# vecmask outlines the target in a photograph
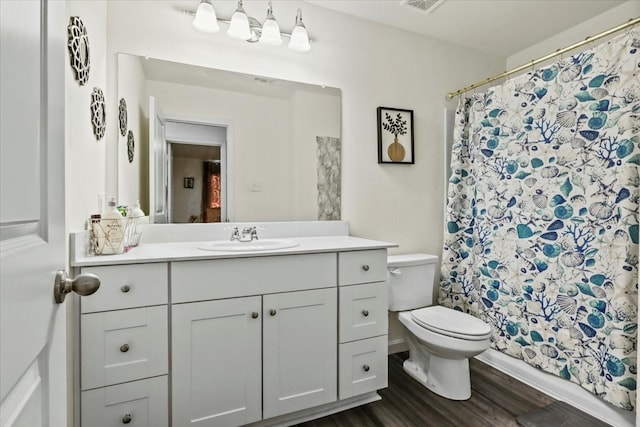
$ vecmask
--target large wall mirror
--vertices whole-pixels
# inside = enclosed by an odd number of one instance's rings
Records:
[[[155,223],[174,222],[329,220],[340,219],[340,173],[341,91],[337,89],[220,70],[120,53],[117,57],[118,99],[125,99],[128,129],[135,135],[133,159],[127,149],[127,137],[118,136],[118,194],[120,203],[132,205],[137,199]]]

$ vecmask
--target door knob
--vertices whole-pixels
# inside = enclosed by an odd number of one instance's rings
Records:
[[[67,294],[73,291],[82,296],[90,295],[96,292],[100,286],[100,279],[96,275],[87,273],[79,275],[73,279],[69,279],[65,270],[58,270],[56,274],[54,286],[54,295],[56,303],[60,304],[64,301]]]

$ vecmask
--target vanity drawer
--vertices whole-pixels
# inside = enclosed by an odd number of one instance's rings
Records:
[[[310,254],[255,257],[174,262],[171,265],[172,303],[178,303],[294,291],[324,288],[336,286],[336,270],[337,258],[335,253]]]
[[[383,282],[368,284],[339,287],[339,339],[341,343],[388,334],[388,284]]]
[[[88,313],[154,305],[167,304],[168,300],[168,268],[166,263],[151,263],[147,264],[94,267],[82,267],[82,273],[92,273],[97,275],[101,281],[100,288],[95,294],[81,298],[81,313]]]
[[[377,249],[375,250],[370,250],[343,252],[339,253],[339,277],[338,281],[340,286],[346,285],[377,282],[387,280],[387,249]]]
[[[166,306],[156,306],[143,308],[87,314],[81,316],[81,389],[85,390],[161,375],[168,373],[168,323]]]
[[[139,427],[168,427],[168,394],[167,375],[143,380],[81,392],[82,417],[82,427],[98,426],[103,427],[120,427],[124,424]]]
[[[388,359],[387,335],[348,343],[339,345],[339,400],[388,387]]]

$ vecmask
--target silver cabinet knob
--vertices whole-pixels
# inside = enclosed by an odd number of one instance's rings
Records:
[[[129,414],[127,414],[123,416],[122,421],[123,424],[129,424],[132,420],[132,416]]]
[[[251,315],[252,318],[255,319],[259,317],[259,313],[257,312],[252,312]]]
[[[269,313],[271,316],[275,316],[277,312],[275,309],[271,309]]]
[[[369,271],[370,268],[369,265],[366,264],[362,266],[362,268],[365,272]]]
[[[120,351],[124,353],[128,352],[128,351],[130,348],[128,344],[124,344],[120,347]]]
[[[57,270],[54,285],[54,296],[56,303],[60,304],[60,303],[64,302],[66,295],[72,291],[81,296],[87,296],[96,292],[100,286],[100,280],[98,276],[86,273],[79,275],[73,279],[69,279],[65,270]]]
[[[363,365],[363,369],[366,373],[367,372],[370,370],[370,367],[367,365]]]
[[[363,316],[366,317],[369,315],[369,311],[367,310],[363,310],[362,313]]]
[[[122,293],[128,293],[130,290],[131,289],[129,285],[125,285],[120,288],[120,289]]]

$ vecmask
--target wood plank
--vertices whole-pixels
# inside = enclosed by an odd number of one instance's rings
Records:
[[[401,365],[408,356],[407,352],[389,355],[389,387],[379,392],[383,400],[299,425],[306,427],[361,427],[365,426],[450,427],[462,426],[485,427],[518,427],[517,418],[557,401],[551,397],[475,359],[470,362],[472,390],[471,399],[464,401],[453,401],[437,395],[427,389],[407,375]],[[572,407],[571,417],[575,413],[585,414]]]

